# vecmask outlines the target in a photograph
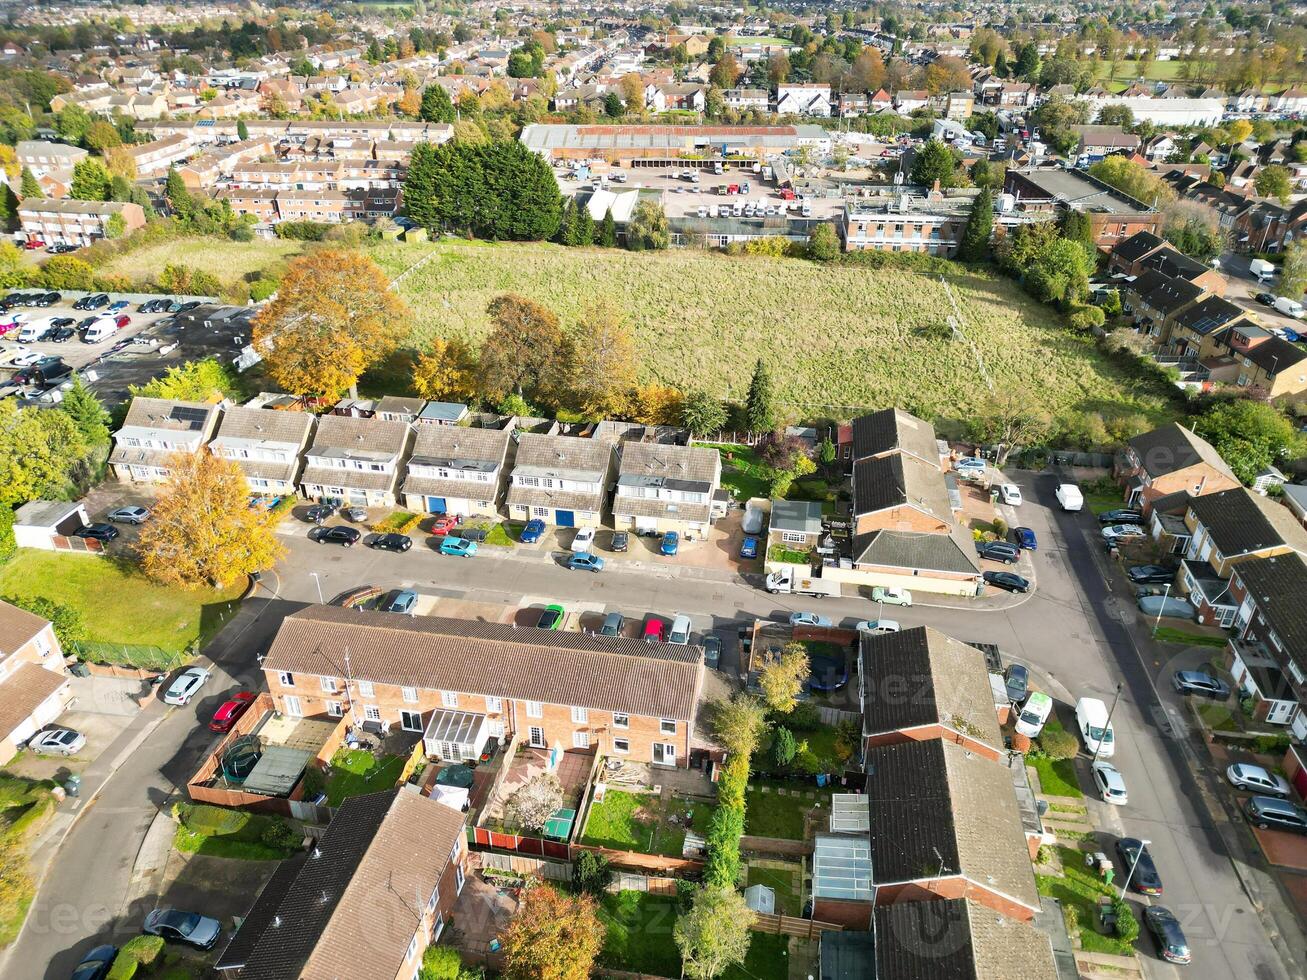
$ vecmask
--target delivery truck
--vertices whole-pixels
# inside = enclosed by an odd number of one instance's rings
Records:
[[[767,593],[837,598],[841,595],[840,583],[802,575],[796,575],[792,568],[768,574],[765,583]]]
[[[1276,267],[1268,261],[1260,259],[1253,259],[1250,263],[1250,273],[1260,281],[1265,282],[1275,275],[1276,271]]]

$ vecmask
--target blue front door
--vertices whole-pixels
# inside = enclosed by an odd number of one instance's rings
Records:
[[[439,514],[444,514],[446,511],[446,505],[445,498],[427,496],[426,500],[427,502],[427,509],[428,513]]]
[[[570,511],[557,510],[556,512],[556,522],[559,527],[574,527],[574,513]]]

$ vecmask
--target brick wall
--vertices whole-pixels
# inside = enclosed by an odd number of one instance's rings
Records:
[[[868,749],[876,746],[939,739],[955,743],[972,752],[994,761],[1000,761],[1003,755],[1000,750],[972,737],[959,733],[941,724],[935,724],[911,728],[875,733],[867,736],[865,742]]]
[[[878,887],[876,894],[876,903],[882,905],[913,901],[926,901],[938,898],[955,899],[965,897],[1018,921],[1030,921],[1034,915],[1033,910],[1009,898],[977,884],[961,876],[951,876]]]
[[[855,522],[855,534],[861,534],[876,530],[916,531],[921,532],[944,533],[950,529],[947,523],[916,508],[904,505],[891,508],[873,513],[858,515]]]

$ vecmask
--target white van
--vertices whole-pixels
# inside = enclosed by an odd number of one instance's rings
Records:
[[[1062,484],[1056,489],[1055,496],[1063,511],[1070,512],[1077,512],[1083,509],[1084,501],[1083,496],[1078,486],[1071,484]]]
[[[1274,309],[1286,315],[1296,319],[1303,319],[1304,315],[1304,307],[1298,302],[1286,297],[1277,297],[1274,303]]]
[[[1087,752],[1100,758],[1111,758],[1115,752],[1114,733],[1108,719],[1108,710],[1103,701],[1093,698],[1080,698],[1077,703],[1075,711],[1076,722],[1079,733]]]
[[[1042,692],[1033,692],[1021,707],[1019,716],[1015,724],[1015,729],[1018,733],[1030,738],[1038,737],[1042,730],[1053,708],[1053,701],[1048,695]]]
[[[19,343],[30,343],[40,340],[51,328],[51,318],[45,317],[21,325],[16,338]]]
[[[84,343],[93,344],[101,342],[111,337],[116,333],[118,328],[114,319],[110,317],[102,317],[96,319],[86,330],[82,339]]]

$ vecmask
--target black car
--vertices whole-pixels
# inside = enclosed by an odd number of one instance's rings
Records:
[[[197,301],[191,301],[180,304],[178,308],[175,312],[186,313],[198,308],[202,304]]]
[[[106,542],[111,542],[119,536],[120,532],[118,528],[111,524],[102,522],[96,522],[82,527],[72,532],[74,536]]]
[[[110,298],[108,294],[98,293],[83,297],[72,304],[74,309],[89,311],[99,309],[110,304]]]
[[[345,547],[350,547],[360,539],[361,533],[358,529],[343,525],[315,528],[310,533],[309,539],[321,544],[338,543]]]
[[[56,292],[47,292],[39,295],[34,305],[38,307],[49,307],[59,303],[62,299],[61,293]]]
[[[306,513],[307,520],[318,522],[323,521],[331,517],[336,511],[336,505],[325,503],[320,503],[311,506]]]
[[[86,317],[77,323],[77,330],[84,330],[88,328],[97,321],[101,317],[97,314]]]
[[[85,955],[71,974],[70,980],[104,980],[108,973],[118,952],[118,948],[112,945],[105,944],[94,948]]]
[[[1143,517],[1140,511],[1132,509],[1114,509],[1098,515],[1099,523],[1105,526],[1116,524],[1142,524]]]
[[[1267,292],[1259,292],[1254,297],[1257,302],[1266,306],[1274,306],[1276,297],[1273,293]]]
[[[1191,961],[1191,953],[1179,922],[1169,910],[1161,906],[1151,906],[1144,909],[1144,924],[1156,943],[1159,956],[1170,963],[1187,964]]]
[[[1027,668],[1020,664],[1013,663],[1008,665],[1004,675],[1006,691],[1010,701],[1019,704],[1023,703],[1027,696],[1029,688],[1029,676]]]
[[[538,628],[551,630],[557,628],[559,622],[563,617],[564,613],[559,609],[550,607],[546,607],[542,612],[537,624]]]
[[[1120,874],[1128,876],[1130,889],[1139,893],[1149,895],[1161,895],[1163,891],[1162,882],[1147,848],[1140,840],[1133,838],[1121,838],[1116,843],[1116,850],[1120,863]]]
[[[627,551],[629,546],[629,532],[625,531],[614,531],[612,537],[611,546],[610,550],[616,553],[622,553]]]
[[[38,361],[19,370],[12,376],[12,381],[16,384],[22,385],[34,382],[40,378],[42,372],[47,371],[62,363],[61,358],[51,355],[42,358]]]
[[[1174,569],[1165,566],[1152,564],[1131,566],[1127,571],[1127,575],[1134,584],[1155,584],[1164,585],[1174,581],[1176,573]]]
[[[168,300],[156,298],[157,299],[148,300],[140,304],[138,308],[138,312],[145,313],[152,313],[163,312],[167,306]]]
[[[38,366],[29,378],[31,383],[40,385],[46,388],[52,387],[62,382],[72,375],[72,367],[61,360],[57,360],[53,363]]]
[[[398,533],[384,533],[376,536],[369,542],[369,546],[375,549],[402,553],[408,551],[412,545],[412,540],[409,536]]]
[[[982,576],[985,582],[1010,592],[1027,593],[1030,589],[1030,582],[1023,577],[1014,573],[1001,571],[985,571]]]
[[[71,325],[59,327],[52,331],[48,339],[52,342],[57,343],[62,343],[66,342],[74,337],[76,333],[76,327]]]
[[[76,321],[74,318],[68,317],[56,317],[51,320],[51,326],[55,328],[60,328],[75,325]]]
[[[20,301],[24,295],[15,291],[5,295],[0,304],[7,309],[16,306],[22,305]]]
[[[994,541],[981,544],[977,546],[978,553],[982,558],[999,561],[1009,564],[1016,563],[1020,556],[1020,548],[1011,543],[1002,541]]]
[[[704,651],[704,662],[707,667],[713,669],[719,669],[722,644],[721,638],[714,634],[709,633],[703,637],[702,644]]]

